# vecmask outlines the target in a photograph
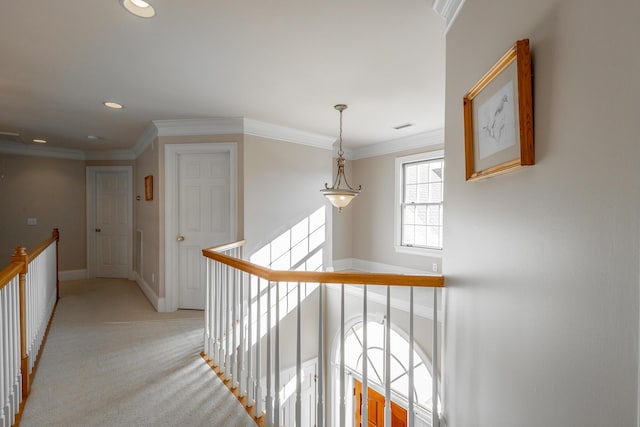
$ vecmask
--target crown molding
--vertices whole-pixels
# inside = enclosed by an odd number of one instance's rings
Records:
[[[433,5],[433,10],[439,15],[445,19],[445,34],[446,34],[455,20],[459,12],[464,4],[465,0],[434,0]]]
[[[108,151],[85,151],[85,159],[88,160],[134,160],[139,156],[134,151],[130,150],[112,150]]]
[[[157,130],[157,136],[181,136],[241,134],[244,130],[243,125],[243,118],[209,118],[207,119],[164,120],[157,120],[151,121]]]
[[[132,148],[132,150],[136,158],[142,154],[148,145],[150,145],[158,136],[158,129],[152,121],[147,127],[143,133],[138,139],[138,140]]]
[[[70,149],[66,148],[29,145],[25,145],[0,141],[0,153],[55,158],[73,160],[134,160],[138,157],[132,150],[119,150],[97,151]]]
[[[82,160],[135,160],[159,136],[190,136],[242,134],[289,142],[334,151],[337,156],[334,138],[318,134],[272,124],[251,119],[237,118],[213,118],[211,119],[165,120],[152,121],[130,150],[109,150],[99,151],[70,149],[37,145],[31,145],[0,141],[0,152],[14,154]],[[355,160],[400,152],[444,143],[444,129],[427,132],[353,149],[345,147],[345,158]]]
[[[444,129],[440,129],[433,131],[425,132],[398,139],[383,142],[355,149],[351,153],[350,159],[355,160],[395,153],[418,148],[423,148],[435,145],[444,144]]]
[[[272,124],[251,119],[244,119],[244,126],[243,128],[244,134],[278,140],[325,149],[331,150],[335,139],[327,136],[304,131]]]
[[[49,147],[41,145],[30,145],[14,143],[9,143],[0,141],[0,153],[44,157],[77,160],[85,160],[86,156],[85,152],[81,150],[70,149],[54,147]]]

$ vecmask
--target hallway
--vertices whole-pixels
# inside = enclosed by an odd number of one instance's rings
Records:
[[[117,279],[96,279],[60,283],[60,298],[20,426],[222,426],[252,426],[256,425],[200,356],[203,334],[202,312],[183,310],[173,313],[157,313],[134,282]]]

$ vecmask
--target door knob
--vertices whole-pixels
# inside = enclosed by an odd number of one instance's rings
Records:
[[[96,228],[95,231],[96,232],[101,232],[101,229],[100,228]]]
[[[185,237],[181,235],[177,237],[177,241],[184,241],[185,239]]]

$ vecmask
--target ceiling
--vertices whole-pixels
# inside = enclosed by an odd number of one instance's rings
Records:
[[[169,120],[242,117],[334,138],[338,135],[338,115],[332,105],[345,102],[350,108],[344,112],[344,145],[352,149],[441,129],[444,125],[444,20],[432,8],[432,0],[405,0],[394,2],[381,0],[263,1],[229,0],[149,0],[156,10],[155,18],[142,19],[127,12],[117,0],[85,1],[0,0],[0,131],[19,133],[27,145],[35,138],[47,139],[47,146],[88,151],[132,149],[152,120]],[[124,110],[110,110],[101,104],[109,100],[124,104]],[[415,125],[401,130],[392,129],[407,122]],[[88,140],[88,135],[100,136],[99,140]]]

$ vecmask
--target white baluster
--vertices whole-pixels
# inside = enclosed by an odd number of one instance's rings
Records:
[[[232,318],[231,320],[232,309],[230,300],[232,296],[231,283],[231,268],[226,265],[225,278],[225,371],[224,380],[231,380],[231,357],[233,350],[231,347],[231,338]]]
[[[224,297],[224,272],[226,267],[223,265],[219,265],[218,278],[218,317],[219,315],[218,324],[218,367],[219,373],[223,372],[224,368]]]
[[[214,277],[213,288],[214,298],[213,302],[214,312],[214,356],[212,357],[215,366],[219,368],[220,364],[220,276],[220,272],[222,267],[220,263],[216,261],[214,264]]]
[[[20,311],[19,280],[11,286],[9,294],[11,303],[12,323],[9,335],[13,342],[9,345],[12,349],[13,361],[11,368],[11,379],[13,380],[12,389],[12,418],[15,422],[15,416],[18,411],[18,406],[21,399],[21,357],[20,334]],[[30,371],[23,374],[28,377]],[[27,305],[27,313],[29,308]]]
[[[340,397],[340,427],[345,427],[346,417],[346,389],[345,354],[344,344],[345,338],[345,299],[344,284],[341,284],[340,320]]]
[[[4,367],[6,363],[6,357],[8,349],[4,342],[4,337],[6,336],[5,327],[5,318],[7,314],[7,309],[3,302],[6,288],[0,288],[0,426],[3,427],[6,425],[4,407],[6,382],[5,378]]]
[[[7,370],[11,357],[11,350],[9,347],[8,342],[8,325],[10,315],[6,295],[7,297],[8,288],[11,284],[11,281],[6,287],[0,290],[0,364],[0,420],[3,426],[9,425],[8,419],[9,415],[6,410],[5,403],[8,399],[9,386],[10,382],[7,374]]]
[[[233,388],[237,387],[238,381],[237,350],[237,303],[238,273],[234,268],[231,273],[232,299],[231,326],[232,340],[230,351],[231,357],[231,381],[232,379],[231,387]]]
[[[391,286],[387,286],[386,305],[385,331],[384,350],[384,372],[385,402],[384,425],[391,426],[391,371],[390,367],[391,359],[391,294]]]
[[[413,427],[415,424],[414,401],[414,356],[413,358],[414,350],[414,291],[413,287],[410,287],[409,318],[409,379],[408,392],[409,402],[408,426]]]
[[[365,284],[363,288],[363,352],[362,359],[363,363],[362,372],[363,379],[362,386],[362,424],[368,423],[368,350],[368,328],[367,321],[368,315],[367,292],[368,288]]]
[[[262,279],[257,278],[257,318],[256,341],[256,355],[255,357],[256,361],[255,365],[256,375],[256,385],[255,398],[256,410],[255,415],[260,416],[263,411],[262,386],[261,375],[261,319],[261,285]]]
[[[223,342],[222,346],[224,350],[224,356],[221,362],[223,366],[223,370],[224,374],[223,379],[228,379],[229,371],[228,357],[229,353],[229,282],[229,266],[224,265],[223,270]]]
[[[12,297],[11,290],[13,286],[13,282],[6,286],[2,294],[2,301],[3,309],[6,310],[6,321],[3,332],[2,341],[4,347],[7,353],[6,364],[0,367],[4,372],[5,384],[5,395],[3,401],[0,403],[4,409],[5,414],[5,418],[9,425],[13,424],[13,414],[11,402],[13,385],[14,381],[13,374],[13,367],[15,363],[15,352],[13,334],[15,334],[14,315],[16,308]]]
[[[316,411],[317,427],[324,427],[324,403],[323,399],[324,393],[324,376],[323,372],[324,356],[324,318],[323,295],[324,286],[321,282],[318,286],[318,297],[319,301],[318,310],[319,314],[318,353],[317,384],[317,406]]]
[[[205,257],[205,307],[204,316],[205,322],[203,342],[203,351],[210,359],[210,355],[209,344],[211,331],[210,328],[210,316],[211,310],[210,303],[211,293],[210,289],[211,281],[211,260]]]
[[[301,283],[298,281],[297,292],[296,321],[296,390],[295,413],[295,427],[301,427],[301,399],[302,381],[301,374],[302,376],[301,359]],[[319,347],[322,340],[321,334],[319,334]],[[317,359],[321,359],[319,355]]]
[[[279,308],[280,298],[280,288],[281,282],[276,282],[276,313],[275,336],[274,354],[275,364],[274,370],[275,374],[274,385],[275,392],[274,415],[274,425],[278,427],[280,426],[280,352],[279,348],[280,344],[280,312]]]
[[[255,384],[252,375],[253,370],[252,355],[253,341],[252,343],[253,335],[252,333],[253,329],[253,314],[252,291],[252,277],[248,276],[247,284],[248,288],[247,289],[248,293],[247,298],[248,323],[247,334],[247,355],[246,359],[247,369],[247,405],[250,406],[254,405],[255,393]]]
[[[440,422],[439,417],[437,404],[438,402],[438,373],[439,369],[438,362],[438,315],[437,311],[438,303],[438,289],[434,287],[433,292],[434,297],[433,308],[433,327],[432,362],[432,427],[439,427]]]
[[[208,272],[209,278],[207,282],[208,294],[208,302],[209,314],[207,318],[208,329],[209,331],[207,346],[207,355],[210,360],[215,360],[215,301],[215,263],[213,260],[207,259],[208,263]]]
[[[266,408],[266,426],[271,427],[273,419],[273,409],[272,384],[272,355],[271,332],[272,325],[271,306],[271,291],[272,283],[269,281],[267,289],[267,317],[266,364],[266,396],[265,400]]]
[[[20,331],[19,308],[18,287],[12,284],[7,290],[8,304],[8,311],[10,317],[8,335],[8,347],[11,352],[11,357],[7,372],[9,383],[8,396],[9,394],[8,405],[9,421],[14,422],[17,411],[16,403],[19,399],[18,391],[20,387],[19,382],[20,358],[18,354],[19,344],[16,349],[16,336],[19,336]]]
[[[240,396],[246,395],[246,385],[245,378],[246,374],[245,357],[245,343],[244,339],[245,335],[244,326],[245,328],[244,309],[245,306],[244,301],[245,273],[239,271],[239,281],[240,279],[239,288],[239,310],[240,308],[239,319],[240,323],[238,328],[239,330],[239,345],[238,358],[237,362],[239,369],[238,379],[239,393]]]

